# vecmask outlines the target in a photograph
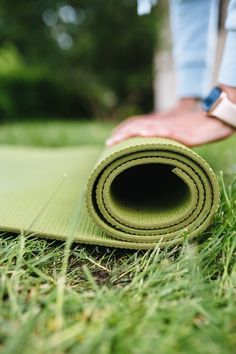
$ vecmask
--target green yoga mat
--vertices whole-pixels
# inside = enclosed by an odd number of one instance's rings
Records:
[[[132,138],[113,147],[103,149],[91,146],[83,147],[48,149],[9,147],[1,147],[0,152],[1,171],[0,176],[0,229],[19,233],[23,231],[28,234],[64,240],[70,238],[75,242],[124,248],[141,249],[151,249],[157,245],[162,246],[181,243],[185,237],[193,238],[201,234],[211,223],[218,207],[220,195],[217,180],[211,168],[199,155],[182,145],[171,140],[156,138]]]

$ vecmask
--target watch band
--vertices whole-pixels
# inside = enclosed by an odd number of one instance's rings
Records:
[[[217,118],[230,125],[236,128],[236,104],[232,103],[228,98],[225,92],[222,92],[219,98],[207,114],[211,116]]]

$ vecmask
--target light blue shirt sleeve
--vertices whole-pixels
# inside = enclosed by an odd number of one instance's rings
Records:
[[[220,69],[219,78],[218,77],[219,83],[234,87],[236,87],[236,0],[230,0],[228,7],[227,16],[225,26],[227,32],[225,45],[223,57]]]
[[[214,60],[217,35],[217,31],[219,4],[219,0],[170,0],[170,20],[172,33],[173,49],[173,53],[176,72],[177,86],[176,90],[178,98],[189,97],[196,97],[203,98],[208,92],[210,88]]]
[[[170,4],[170,20],[172,33],[173,47],[173,51],[177,80],[177,95],[179,98],[188,97],[204,97],[210,89],[212,73],[214,65],[216,42],[217,44],[217,32],[219,9],[219,0],[169,0]],[[229,2],[225,27],[227,31],[226,41],[218,79],[219,83],[234,87],[236,87],[236,0],[230,0]],[[138,14],[142,15],[150,12],[152,7],[159,0],[138,0]]]
[[[173,53],[176,71],[177,91],[178,98],[187,97],[204,97],[207,93],[210,87],[211,78],[215,49],[216,38],[218,18],[219,0],[169,0],[170,4],[170,19],[172,34]],[[138,0],[138,14],[142,15],[150,12],[152,7],[158,0]]]

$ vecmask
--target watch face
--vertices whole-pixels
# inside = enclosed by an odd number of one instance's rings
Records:
[[[209,95],[203,100],[201,106],[204,111],[209,112],[214,104],[218,99],[220,96],[222,91],[221,90],[219,87],[214,87],[216,88],[213,88]]]

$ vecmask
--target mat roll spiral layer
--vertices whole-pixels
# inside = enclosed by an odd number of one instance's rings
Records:
[[[180,144],[170,140],[155,138],[133,138],[101,151],[101,147],[87,147],[48,149],[2,147],[0,151],[0,197],[3,202],[0,205],[0,229],[15,232],[25,231],[29,234],[63,240],[71,238],[76,242],[125,248],[142,249],[151,249],[158,245],[162,246],[181,243],[185,237],[192,238],[201,234],[210,224],[219,205],[219,188],[216,177],[207,163],[193,151]]]
[[[135,247],[153,247],[158,243],[162,245],[180,243],[187,234],[192,238],[204,231],[210,224],[219,204],[219,188],[215,175],[207,163],[194,152],[180,144],[166,139],[159,139],[135,138],[124,142],[111,150],[104,153],[89,179],[86,195],[87,207],[92,218],[104,232],[119,240],[135,242]]]

